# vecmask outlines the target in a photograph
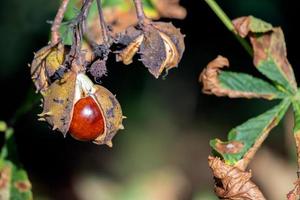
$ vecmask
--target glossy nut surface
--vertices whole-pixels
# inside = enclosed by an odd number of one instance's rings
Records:
[[[76,102],[74,106],[73,115],[69,130],[70,133],[75,139],[83,141],[89,141],[93,140],[104,133],[104,119],[102,114],[98,105],[92,97],[88,96],[89,97],[82,98]]]

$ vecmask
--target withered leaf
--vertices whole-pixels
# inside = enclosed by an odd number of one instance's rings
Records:
[[[246,74],[241,73],[225,72],[220,70],[225,67],[229,67],[229,62],[227,58],[219,56],[210,62],[207,66],[202,72],[199,77],[199,81],[203,83],[203,87],[202,91],[207,94],[213,94],[217,96],[227,96],[231,98],[264,98],[269,100],[276,98],[284,98],[285,95],[270,84],[262,80]]]
[[[208,161],[209,166],[213,173],[214,177],[216,181],[215,188],[215,192],[219,198],[223,199],[234,200],[266,200],[262,193],[259,189],[251,180],[251,172],[245,172],[233,166],[228,165],[216,157],[209,156]]]
[[[297,90],[297,85],[294,74],[293,70],[287,58],[287,54],[285,42],[284,35],[281,28],[274,28],[269,24],[251,16],[239,18],[233,21],[237,32],[240,36],[244,37],[248,35],[252,44],[254,53],[254,64],[260,72],[276,83],[284,88],[291,94],[295,94]]]

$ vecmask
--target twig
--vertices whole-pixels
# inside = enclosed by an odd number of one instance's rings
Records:
[[[237,39],[244,48],[248,53],[251,56],[253,56],[253,52],[251,47],[247,40],[246,40],[238,35],[237,34],[233,25],[230,19],[222,9],[215,1],[216,0],[205,0],[205,1],[218,17],[223,23],[228,30],[234,34]]]
[[[144,22],[147,17],[145,15],[143,8],[142,1],[140,0],[133,0],[135,5],[137,16],[138,19],[140,23]]]
[[[86,29],[86,24],[85,24],[89,11],[91,5],[93,1],[94,0],[85,0],[83,4],[80,12],[70,25],[70,26],[73,30],[73,42],[71,48],[71,49],[64,62],[64,65],[72,65],[73,61],[78,61],[77,65],[73,65],[76,66],[82,66],[83,62],[81,59],[82,56],[80,55],[83,35]],[[81,70],[76,68],[75,71]]]
[[[62,21],[64,17],[64,14],[66,10],[67,6],[69,2],[69,0],[62,0],[61,4],[56,15],[51,28],[51,44],[54,45],[58,43],[60,38],[59,29],[61,25]]]
[[[107,44],[109,41],[109,36],[108,32],[107,25],[104,18],[101,4],[101,0],[96,0],[97,4],[98,11],[100,23],[101,31],[103,39],[104,44]]]

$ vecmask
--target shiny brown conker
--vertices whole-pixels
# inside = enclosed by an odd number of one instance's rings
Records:
[[[98,104],[95,101],[92,96],[88,96],[84,98],[82,98],[75,103],[74,107],[73,114],[69,130],[71,136],[78,140],[85,141],[91,141],[95,139],[99,136],[103,134],[105,130],[105,126],[103,114],[102,114]]]

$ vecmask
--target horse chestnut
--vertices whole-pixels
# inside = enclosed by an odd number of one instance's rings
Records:
[[[118,130],[124,128],[122,124],[123,117],[121,107],[114,95],[108,90],[102,86],[95,84],[83,73],[77,73],[70,71],[65,73],[62,78],[57,80],[53,83],[50,86],[43,94],[43,112],[39,116],[41,121],[47,121],[53,128],[53,130],[59,130],[65,137],[68,132],[69,134],[76,139],[83,141],[92,141],[96,144],[105,144],[112,147],[112,140]]]
[[[72,120],[69,128],[69,132],[71,136],[78,140],[85,141],[90,141],[95,139],[99,136],[104,133],[104,118],[98,105],[95,101],[91,96],[87,96],[89,97],[82,98],[78,101],[75,103],[74,107]]]

